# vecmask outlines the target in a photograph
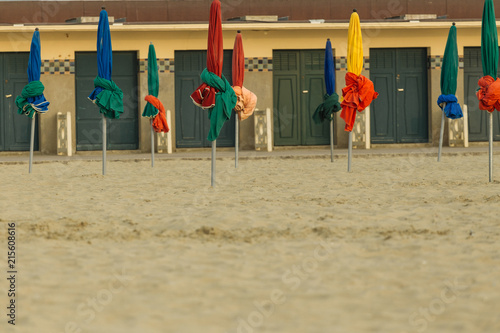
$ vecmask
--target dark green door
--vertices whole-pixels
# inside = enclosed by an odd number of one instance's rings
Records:
[[[133,150],[138,149],[138,105],[137,78],[138,74],[137,67],[137,53],[133,51],[113,52],[113,64],[112,79],[123,91],[124,112],[117,120],[106,119],[107,127],[107,149],[118,150]],[[93,81],[97,74],[97,52],[77,52],[75,56],[76,108],[76,132],[77,150],[102,150],[102,117],[97,107],[88,98],[94,87]]]
[[[481,51],[480,47],[474,48],[469,47],[464,50],[464,68],[465,98],[464,102],[468,108],[469,137],[469,141],[487,141],[487,121],[488,113],[487,111],[479,110],[479,103],[476,94],[476,90],[479,88],[478,81],[483,75],[482,68]],[[493,135],[493,140],[500,140],[500,112],[494,111],[493,114],[493,124],[494,128]]]
[[[211,142],[207,140],[210,123],[208,116],[208,111],[202,109],[194,104],[190,96],[201,83],[200,74],[206,66],[206,51],[175,51],[175,101],[176,109],[175,113],[176,133],[176,146],[179,148],[190,148],[207,147],[211,146]],[[226,122],[223,127],[217,140],[217,146],[226,147],[234,147],[235,143],[234,111],[230,119]],[[232,50],[224,51],[223,68],[223,74],[231,84],[232,78]]]
[[[0,91],[3,101],[1,105],[0,120],[0,151],[25,151],[29,150],[30,143],[31,123],[31,119],[24,115],[18,114],[15,102],[16,97],[21,94],[23,87],[28,83],[27,70],[29,57],[29,53],[0,53],[0,78],[3,83],[0,87]],[[38,150],[38,120],[39,116],[36,116],[35,127],[35,131],[34,150]]]
[[[326,122],[318,125],[313,122],[312,116],[317,106],[322,103],[324,95],[326,91],[324,81],[324,50],[281,50],[273,52],[273,77],[274,145],[322,145],[329,144],[329,124]]]
[[[422,48],[410,48],[406,49],[370,49],[370,77],[379,96],[371,105],[371,139],[373,143],[415,143],[428,142],[428,105],[427,82],[427,51]]]

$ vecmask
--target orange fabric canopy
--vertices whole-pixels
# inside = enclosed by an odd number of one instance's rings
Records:
[[[239,120],[244,120],[251,116],[256,108],[257,98],[255,94],[244,87],[234,86],[233,88],[238,99],[236,105],[234,109],[238,114]]]
[[[379,94],[375,92],[373,83],[369,79],[362,75],[357,76],[355,73],[347,72],[345,79],[347,85],[342,90],[343,101],[341,103],[342,111],[340,117],[346,121],[345,131],[352,131],[356,115],[356,110],[360,112],[364,110],[372,101],[377,98]]]
[[[154,96],[148,94],[145,98],[146,101],[151,104],[157,109],[159,110],[159,112],[153,121],[153,127],[156,133],[157,132],[169,132],[169,127],[167,123],[166,116],[166,112],[164,107],[160,100]]]
[[[489,75],[479,78],[478,84],[480,88],[476,94],[478,98],[479,102],[479,110],[485,110],[491,112],[495,110],[500,111],[500,79],[497,78],[495,79]]]

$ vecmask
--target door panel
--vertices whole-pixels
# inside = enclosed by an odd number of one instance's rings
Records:
[[[393,74],[372,74],[371,76],[377,91],[379,94],[378,98],[373,103],[371,107],[371,126],[372,142],[395,143],[395,136],[394,97],[394,84],[395,78]]]
[[[112,79],[123,92],[123,102],[124,110],[119,119],[112,119],[106,118],[107,144],[107,149],[118,150],[131,150],[138,149],[138,116],[139,118],[137,83],[137,53],[132,51],[125,51],[121,52],[113,52],[113,70]],[[76,52],[75,57],[76,112],[76,148],[81,151],[102,149],[102,116],[97,107],[88,98],[94,87],[93,81],[97,75],[97,52]]]
[[[28,82],[27,69],[29,58],[29,53],[25,52],[21,53],[4,53],[0,54],[0,73],[3,84],[1,94],[3,100],[0,118],[0,150],[9,151],[28,151],[30,147],[31,125],[31,119],[23,114],[18,114],[15,102],[16,97],[21,94],[23,88]],[[39,116],[37,114],[35,122],[34,151],[39,150],[38,129],[38,120]]]
[[[371,121],[372,131],[372,143],[409,143],[428,142],[428,114],[427,91],[427,55],[425,49],[414,48],[410,49],[370,49],[370,60],[371,64],[370,73],[375,89],[379,93],[379,97],[372,103]]]
[[[324,81],[324,50],[310,50],[290,51],[274,51],[273,56],[273,95],[274,103],[273,107],[274,127],[274,145],[324,145],[329,143],[329,123],[315,124],[311,117],[316,109],[323,101],[323,97],[326,91]]]
[[[281,145],[300,145],[299,133],[297,124],[298,120],[298,111],[296,99],[297,97],[297,77],[294,75],[281,75],[275,82],[275,92],[274,96],[278,96],[275,103],[276,107],[274,109],[274,121],[275,141]]]
[[[402,76],[404,91],[402,92],[398,92],[403,98],[403,102],[399,103],[402,107],[397,114],[403,118],[399,123],[399,127],[400,131],[398,137],[398,142],[424,142],[428,141],[427,132],[427,100],[424,96],[424,92],[423,92],[425,84],[421,75],[410,74]]]

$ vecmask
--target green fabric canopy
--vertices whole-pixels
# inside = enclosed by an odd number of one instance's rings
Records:
[[[497,76],[499,56],[499,51],[497,31],[495,16],[494,5],[493,0],[485,0],[482,19],[481,40],[482,67],[484,76],[490,75],[491,77],[496,78]]]
[[[209,71],[205,68],[202,73],[201,76],[202,81],[208,85],[218,90],[215,99],[215,106],[209,109],[208,113],[210,121],[210,129],[207,140],[212,141],[216,140],[225,122],[230,119],[233,108],[236,106],[237,101],[237,97],[233,89],[224,76],[218,77],[216,74]]]
[[[331,95],[325,94],[323,103],[318,106],[314,113],[312,117],[315,123],[318,124],[322,123],[325,120],[332,121],[334,117],[334,112],[337,112],[341,110],[341,106],[339,102],[339,96],[335,92]]]
[[[36,111],[31,104],[26,100],[30,97],[35,97],[43,94],[44,89],[44,85],[39,81],[34,80],[30,82],[24,87],[20,96],[17,96],[15,102],[18,108],[18,114],[26,114],[29,118],[33,118],[33,116]]]
[[[100,113],[103,113],[107,117],[111,119],[119,119],[120,115],[124,112],[123,105],[123,92],[113,81],[102,78],[98,76],[94,79],[94,86],[103,88],[103,90],[96,95],[95,103],[100,109]]]
[[[153,44],[150,44],[148,54],[148,94],[158,98],[159,88],[159,84],[158,69],[155,49]],[[147,103],[142,114],[143,117],[148,117],[153,118],[157,115],[159,111],[151,103]]]
[[[446,95],[455,95],[457,87],[457,79],[459,63],[457,41],[457,30],[455,25],[451,25],[453,26],[450,28],[446,46],[442,63],[441,74],[441,79],[440,83],[441,87],[441,94]]]

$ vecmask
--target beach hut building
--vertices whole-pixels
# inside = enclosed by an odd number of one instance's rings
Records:
[[[332,1],[222,0],[223,31],[225,51],[223,74],[230,81],[233,41],[237,30],[241,30],[245,47],[245,86],[258,96],[257,112],[240,125],[240,150],[262,149],[261,143],[269,140],[275,149],[293,146],[320,146],[329,144],[329,124],[314,124],[311,116],[322,100],[325,91],[323,78],[324,46],[327,38],[331,38],[336,65],[337,94],[341,95],[346,69],[348,21],[354,6],[360,15],[363,34],[364,69],[362,74],[371,79],[380,95],[371,105],[369,112],[359,113],[354,130],[354,146],[358,148],[411,146],[424,147],[438,146],[441,111],[436,103],[440,90],[440,67],[449,28],[456,21],[460,61],[457,95],[460,104],[468,105],[466,119],[450,121],[445,127],[444,146],[486,145],[486,114],[479,111],[476,95],[477,81],[481,74],[480,37],[482,6],[468,0],[444,0],[422,1],[398,0]],[[100,116],[87,97],[93,87],[93,80],[97,74],[95,43],[99,11],[104,5],[110,17],[113,52],[113,78],[124,93],[124,112],[120,119],[108,121],[108,150],[150,152],[151,146],[149,122],[141,117],[147,93],[147,55],[150,42],[154,43],[158,60],[160,87],[159,98],[171,113],[172,151],[209,147],[207,136],[209,123],[206,112],[194,106],[189,96],[200,83],[200,74],[205,66],[209,0],[178,1],[174,0],[66,1],[0,1],[0,97],[0,154],[29,150],[29,120],[16,113],[15,99],[27,82],[26,71],[31,37],[35,27],[39,27],[42,43],[42,80],[45,86],[45,95],[51,102],[49,113],[37,118],[35,149],[43,154],[61,154],[60,146],[70,146],[72,154],[101,149]],[[234,147],[234,121],[228,121],[217,141],[219,147]],[[347,148],[347,133],[337,113],[335,120],[335,145],[339,148]],[[495,111],[495,140],[500,140],[500,122]],[[495,0],[496,16],[500,16],[500,0]],[[60,135],[63,124],[71,135]]]

